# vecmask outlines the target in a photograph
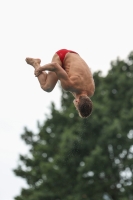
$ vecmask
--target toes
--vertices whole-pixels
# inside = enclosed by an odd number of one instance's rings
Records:
[[[31,59],[27,57],[25,60],[27,62]]]
[[[24,60],[29,64],[31,64],[33,60],[33,59],[28,57]]]
[[[28,64],[38,63],[39,65],[41,62],[41,60],[39,59],[35,59],[27,57],[25,60]]]

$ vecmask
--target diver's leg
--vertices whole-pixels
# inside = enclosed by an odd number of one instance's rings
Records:
[[[51,92],[55,86],[58,80],[57,76],[55,72],[48,72],[48,74],[44,71],[42,71],[38,77],[37,77],[41,87],[44,91]],[[32,65],[36,70],[39,66],[40,67],[41,60],[40,59],[26,58],[26,60],[27,64]]]

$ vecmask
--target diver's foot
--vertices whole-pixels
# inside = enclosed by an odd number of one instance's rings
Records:
[[[27,63],[28,64],[33,66],[34,67],[38,66],[39,64],[40,66],[41,60],[40,59],[36,59],[27,57],[25,60]]]

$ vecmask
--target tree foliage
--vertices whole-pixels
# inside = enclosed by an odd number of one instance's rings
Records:
[[[132,189],[133,179],[132,175],[133,169],[133,87],[133,52],[131,52],[126,60],[126,61],[118,59],[115,61],[111,62],[111,68],[104,78],[100,72],[93,73],[96,86],[95,94],[92,99],[94,106],[93,113],[89,118],[85,119],[80,118],[72,103],[73,99],[72,95],[63,91],[61,100],[62,110],[56,110],[53,102],[51,105],[51,113],[44,122],[43,126],[38,123],[38,133],[36,134],[26,128],[25,127],[24,132],[21,137],[29,147],[29,151],[28,155],[20,155],[19,159],[21,163],[18,166],[14,171],[16,175],[25,179],[28,185],[28,188],[23,188],[20,195],[14,198],[17,200],[45,200],[103,200],[133,200]]]

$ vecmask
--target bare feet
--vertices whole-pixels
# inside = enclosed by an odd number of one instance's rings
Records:
[[[36,59],[27,57],[25,60],[27,63],[28,64],[33,66],[34,67],[38,67],[36,66],[40,65],[41,61],[40,59]]]

